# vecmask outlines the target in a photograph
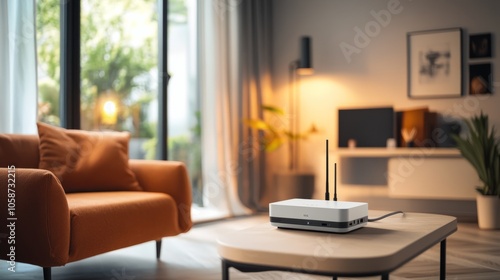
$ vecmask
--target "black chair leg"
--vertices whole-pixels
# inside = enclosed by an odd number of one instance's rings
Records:
[[[49,267],[43,267],[43,270],[44,280],[51,280],[51,268]]]
[[[157,240],[156,243],[156,255],[157,259],[160,259],[161,253],[162,240],[160,239],[161,240]]]

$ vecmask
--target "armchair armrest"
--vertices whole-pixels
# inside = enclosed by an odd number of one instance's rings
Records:
[[[70,217],[65,193],[58,179],[49,171],[41,169],[28,169],[20,168],[14,169],[0,168],[0,258],[33,264],[45,267],[58,266],[66,264],[68,260],[70,232]]]
[[[147,160],[139,160],[129,159],[129,167],[135,174],[140,186],[146,191],[151,192],[159,192],[168,194],[174,199],[177,205],[179,225],[182,232],[186,232],[192,227],[191,214],[192,194],[191,185],[185,165],[181,162],[173,161]]]

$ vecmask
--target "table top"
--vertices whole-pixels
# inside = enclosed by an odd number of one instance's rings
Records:
[[[457,221],[455,217],[434,214],[412,213],[405,213],[392,216],[376,222],[370,222],[363,228],[343,234],[284,229],[279,229],[273,226],[269,222],[246,229],[228,233],[218,239],[218,250],[221,257],[227,260],[249,264],[290,268],[296,270],[310,270],[336,274],[374,274],[390,272],[412,259],[434,245],[440,242],[457,230]],[[369,210],[369,218],[375,218],[389,212]]]

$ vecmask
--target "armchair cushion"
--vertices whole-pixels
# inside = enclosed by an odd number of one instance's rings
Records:
[[[41,123],[37,123],[40,142],[40,159],[39,168],[52,171],[60,181],[66,193],[77,192],[104,191],[137,191],[141,190],[133,172],[128,167],[128,145],[130,134],[126,132],[94,132],[78,130],[69,130]]]
[[[70,211],[71,225],[71,233],[69,253],[69,262],[75,261],[102,253],[152,240],[158,240],[165,236],[170,236],[178,234],[178,212],[176,203],[170,195],[162,193],[148,192],[88,192],[86,193],[75,193],[67,194],[67,199]]]

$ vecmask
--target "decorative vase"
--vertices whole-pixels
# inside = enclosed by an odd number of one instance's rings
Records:
[[[275,191],[274,198],[275,201],[279,201],[284,200],[295,198],[312,198],[314,192],[315,178],[314,174],[294,171],[288,172],[280,172],[274,174],[274,185],[273,187]]]
[[[477,206],[478,224],[480,229],[500,229],[500,198],[497,196],[490,196],[478,194],[476,198]]]

